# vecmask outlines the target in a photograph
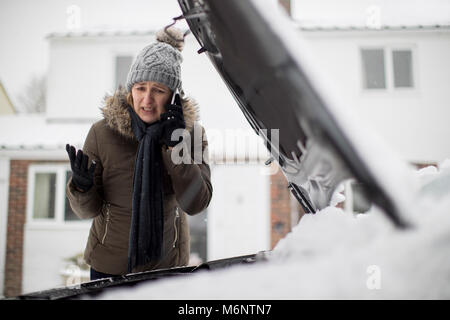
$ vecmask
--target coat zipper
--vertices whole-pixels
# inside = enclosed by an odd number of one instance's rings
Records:
[[[179,216],[178,206],[176,209],[176,214],[174,220],[175,237],[174,240],[173,244],[173,248],[177,247],[176,246],[176,243],[178,239],[178,234],[177,219],[178,221],[180,214]]]
[[[106,210],[106,217],[105,230],[104,235],[102,239],[102,244],[106,243],[105,242],[106,237],[108,230],[108,224],[110,220],[110,212],[109,207],[110,209],[110,204],[106,202],[105,204]]]

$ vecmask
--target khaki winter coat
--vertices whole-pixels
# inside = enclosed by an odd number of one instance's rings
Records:
[[[86,138],[83,150],[89,157],[97,162],[93,187],[85,193],[77,191],[69,179],[66,189],[66,193],[73,211],[82,219],[93,218],[84,257],[87,263],[97,271],[117,275],[127,274],[129,236],[131,223],[133,182],[133,176],[138,143],[132,131],[130,117],[127,110],[126,93],[118,90],[115,95],[105,98],[105,105],[102,109],[104,119],[93,124]],[[175,164],[170,157],[180,144],[172,150],[162,147],[163,169],[164,210],[163,259],[159,262],[136,268],[132,272],[143,271],[187,265],[189,260],[190,244],[189,230],[186,213],[193,215],[207,208],[212,196],[212,186],[210,180],[210,169],[208,163],[207,143],[203,128],[196,122],[198,115],[197,105],[188,99],[183,101],[183,111],[187,129],[191,134],[191,149],[192,157],[195,150],[202,150],[203,162],[196,156],[196,162]],[[194,139],[194,127],[196,132],[200,132],[200,138]],[[186,138],[182,143],[189,143]]]

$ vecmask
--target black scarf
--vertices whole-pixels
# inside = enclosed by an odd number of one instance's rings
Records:
[[[132,108],[129,106],[128,111],[131,117],[131,123],[133,132],[139,143],[136,159],[133,182],[132,209],[132,217],[129,241],[128,262],[128,272],[131,273],[134,267],[147,264],[160,259],[162,255],[164,222],[163,215],[163,204],[162,171],[163,165],[158,131],[161,123],[158,121],[149,125],[142,121]]]

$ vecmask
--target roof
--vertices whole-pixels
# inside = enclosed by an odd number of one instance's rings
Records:
[[[35,157],[53,159],[66,157],[65,145],[68,143],[78,148],[82,148],[89,129],[96,119],[49,119],[43,114],[17,114],[0,116],[0,154],[12,158],[24,158]],[[238,164],[244,161],[251,163],[264,163],[270,156],[261,138],[251,128],[245,129],[226,130],[206,128],[209,143],[208,150],[211,163],[231,163]]]
[[[5,115],[0,117],[0,153],[7,151],[58,150],[65,150],[65,145],[68,143],[81,147],[93,121],[87,122],[49,122],[46,118],[44,114],[17,114],[15,115]]]
[[[419,30],[450,30],[450,24],[419,25],[382,25],[378,28],[371,27],[360,25],[336,25],[314,24],[303,24],[297,23],[298,28],[303,31],[374,31],[372,32],[381,31],[393,31],[412,30],[410,31]]]
[[[131,36],[142,36],[153,35],[157,32],[154,30],[103,30],[99,31],[93,30],[84,30],[86,31],[70,32],[54,32],[46,35],[45,39],[60,38],[68,38],[91,37],[110,37]]]
[[[450,22],[447,24],[433,24],[425,25],[421,24],[407,25],[383,25],[378,28],[369,27],[364,25],[333,24],[321,23],[315,23],[300,21],[293,21],[297,28],[303,31],[387,31],[410,30],[450,30]],[[137,29],[133,30],[86,30],[74,32],[55,32],[48,34],[45,39],[68,38],[99,37],[111,37],[134,36],[142,36],[153,35],[158,31],[154,29],[142,30],[144,29]]]

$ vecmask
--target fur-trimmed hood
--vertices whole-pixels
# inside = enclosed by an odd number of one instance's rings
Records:
[[[128,92],[124,89],[119,89],[112,95],[106,95],[104,99],[103,107],[100,109],[107,124],[110,128],[124,136],[131,139],[135,139],[131,124],[131,119],[127,109],[130,105],[128,103],[126,97]],[[199,120],[199,110],[197,103],[191,98],[185,98],[187,97],[181,99],[184,118],[187,130],[192,131],[195,121]]]

